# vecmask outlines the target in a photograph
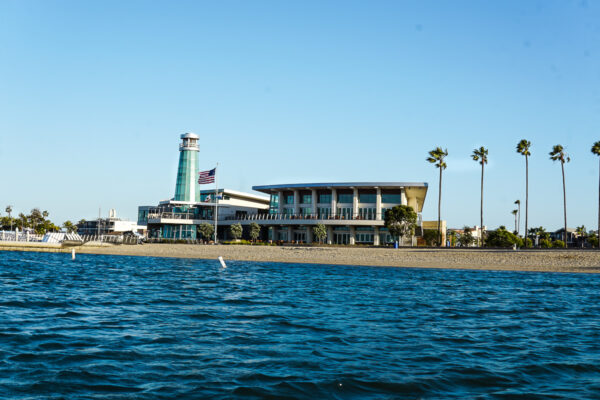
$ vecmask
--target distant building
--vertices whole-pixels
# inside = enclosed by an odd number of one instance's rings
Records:
[[[573,247],[577,246],[577,239],[579,235],[576,230],[577,229],[571,228],[567,228],[567,241],[566,243],[567,247]],[[564,241],[564,228],[560,229],[550,233],[551,240],[556,241],[554,240],[559,240]]]
[[[122,220],[116,217],[116,213],[114,209],[111,209],[108,218],[100,218],[93,220],[85,221],[81,223],[77,224],[77,233],[80,235],[102,235],[114,233],[135,232],[143,233],[147,227],[143,225],[140,225],[136,222],[132,221]]]

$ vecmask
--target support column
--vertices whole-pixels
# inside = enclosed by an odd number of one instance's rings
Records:
[[[358,216],[358,207],[359,201],[358,188],[353,188],[353,212],[352,219],[356,219]]]
[[[277,241],[277,227],[273,226],[272,229],[272,240],[273,242]]]
[[[329,225],[328,227],[327,225],[327,243],[331,245],[333,242],[333,226]]]
[[[293,229],[291,225],[289,226],[288,227],[288,236],[287,240],[288,242],[292,242],[293,240]]]
[[[277,192],[278,198],[278,208],[277,212],[280,216],[283,212],[283,204],[284,200],[283,197],[284,193],[283,191],[279,191]]]
[[[331,216],[334,217],[337,215],[337,210],[336,212],[337,204],[337,190],[334,188],[332,188],[331,191]]]
[[[404,188],[402,188],[401,191],[401,205],[408,205],[406,194],[406,192]],[[415,211],[416,213],[416,210]]]
[[[312,226],[307,226],[307,243],[312,243],[314,241],[313,232]]]
[[[317,195],[317,191],[316,189],[312,189],[311,193],[312,209],[312,214],[315,218],[317,215],[317,199],[318,201]]]
[[[350,235],[349,244],[351,245],[355,245],[356,243],[356,230],[354,226],[350,226]]]
[[[381,192],[381,188],[377,187],[376,190],[376,220],[381,220],[385,217],[382,214]]]
[[[380,245],[379,228],[380,227],[376,227],[378,226],[374,227],[374,236],[373,245],[378,246]]]
[[[299,193],[298,189],[293,191],[294,195],[294,213],[296,216],[299,214],[300,204]]]

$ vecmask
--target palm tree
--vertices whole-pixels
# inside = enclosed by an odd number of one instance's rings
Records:
[[[9,220],[10,222],[11,232],[13,228],[13,221],[11,217],[11,213],[13,210],[12,206],[10,205],[8,205],[5,210],[8,214]]]
[[[515,219],[515,232],[517,232],[517,217],[518,211],[519,210],[515,209],[510,212],[514,215]]]
[[[591,149],[591,152],[596,155],[600,156],[600,141],[596,141],[593,145]],[[599,179],[599,202],[598,221],[598,232],[597,234],[599,238],[600,236],[600,177]]]
[[[439,168],[439,187],[438,210],[438,246],[441,246],[441,199],[442,177],[442,170],[446,169],[447,165],[445,161],[445,157],[449,155],[447,149],[443,150],[439,147],[437,147],[429,152],[429,156],[426,160],[431,163],[435,164],[436,168]]]
[[[527,235],[528,229],[528,158],[531,154],[530,152],[531,142],[526,140],[527,139],[523,139],[517,144],[516,151],[525,157],[526,165],[526,196],[525,213],[526,211],[525,220],[525,232]],[[525,238],[525,247],[528,247],[527,238]]]
[[[517,235],[519,235],[520,229],[520,200],[517,200],[513,203],[517,205],[518,205],[518,218],[517,231]]]
[[[567,243],[567,222],[566,199],[566,189],[565,182],[564,165],[566,162],[570,162],[570,157],[565,153],[562,145],[558,144],[552,147],[554,148],[549,153],[550,159],[554,161],[560,161],[561,165],[562,176],[563,184],[563,197],[564,219],[564,238],[565,246]]]
[[[486,163],[487,165],[488,159],[488,150],[482,146],[478,149],[474,149],[472,155],[472,159],[479,162],[481,166],[481,194],[480,199],[481,197],[480,204],[480,225],[481,233],[478,237],[478,243],[480,247],[482,245],[483,233],[483,195],[484,173],[484,167]]]

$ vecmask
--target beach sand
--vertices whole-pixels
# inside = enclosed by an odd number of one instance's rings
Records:
[[[389,248],[277,246],[160,244],[146,244],[142,245],[106,245],[102,247],[87,245],[75,247],[77,253],[186,258],[215,259],[220,255],[226,260],[234,260],[341,265],[436,268],[529,271],[568,272],[581,272],[600,273],[600,251],[592,250],[537,250],[458,249],[412,248],[393,249]],[[71,252],[71,248],[62,248],[57,245],[47,246],[32,244],[0,242],[0,250],[14,250],[60,252]]]
[[[567,272],[589,272],[600,273],[600,251],[580,250],[496,250],[409,248],[396,249],[382,248],[345,247],[260,246],[240,245],[198,245],[176,244],[145,244],[143,245],[124,245],[98,248],[85,246],[75,249],[81,253],[128,255],[141,256],[213,259],[222,256],[227,260],[242,260],[276,262],[374,266],[468,269]]]

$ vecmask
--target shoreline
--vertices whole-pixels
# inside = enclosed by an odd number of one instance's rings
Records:
[[[73,248],[80,254],[120,255],[175,258],[216,259],[221,255],[226,260],[337,265],[446,269],[497,270],[515,271],[600,273],[600,251],[590,250],[546,250],[542,249],[528,250],[479,249],[409,248],[394,249],[388,248],[280,246],[163,244],[90,246],[65,247],[35,243],[0,242],[0,251],[25,251],[70,253]]]

